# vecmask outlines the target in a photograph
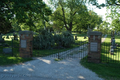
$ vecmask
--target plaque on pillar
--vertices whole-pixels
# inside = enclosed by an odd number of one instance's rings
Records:
[[[32,46],[34,46],[30,43],[33,41],[33,32],[31,31],[21,31],[19,32],[20,36],[20,50],[19,48],[20,57],[27,58],[32,57]]]
[[[26,40],[21,40],[21,48],[26,48]]]
[[[93,31],[94,32],[90,32],[89,35],[89,41],[88,48],[89,46],[88,51],[88,62],[100,63],[101,59],[101,39],[102,33],[101,32]]]
[[[90,51],[93,52],[97,52],[98,50],[98,43],[96,42],[90,42]]]

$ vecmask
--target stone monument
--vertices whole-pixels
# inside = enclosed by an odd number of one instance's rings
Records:
[[[18,40],[18,37],[16,33],[15,32],[13,33],[14,39],[14,40]]]
[[[116,47],[115,38],[113,36],[112,41],[113,42],[111,42],[114,50]]]
[[[88,49],[88,62],[100,63],[101,61],[101,41],[102,33],[97,31],[92,31],[94,32],[89,32],[89,37],[88,35],[89,40]]]
[[[0,34],[0,43],[3,43],[4,42],[4,38],[1,37],[4,35]]]
[[[75,40],[77,40],[77,35],[75,35]]]
[[[20,46],[19,44],[20,48],[19,49],[20,57],[27,58],[32,57],[32,52],[33,44],[32,45],[33,38],[33,32],[31,31],[21,31],[19,32],[20,38]]]

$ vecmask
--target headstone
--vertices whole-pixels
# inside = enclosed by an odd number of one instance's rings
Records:
[[[75,35],[75,40],[77,40],[77,35]]]
[[[86,36],[84,36],[84,39],[86,39]]]
[[[112,45],[115,50],[116,46],[116,45],[114,37],[112,40]]]
[[[20,48],[19,49],[20,57],[27,58],[32,57],[32,49],[33,43],[32,45],[33,37],[33,32],[31,31],[21,31],[19,32],[20,38]]]
[[[114,50],[113,46],[110,46],[110,54],[113,55],[114,54]]]
[[[9,47],[9,44],[5,43],[4,42],[3,47]]]
[[[2,35],[0,33],[0,41],[2,41]]]
[[[18,37],[16,33],[13,33],[14,39],[14,40],[18,40]]]
[[[2,34],[0,34],[0,43],[3,43],[4,41],[3,37],[2,39]]]
[[[12,53],[12,49],[10,48],[3,48],[3,53],[7,54],[11,54]]]
[[[9,35],[8,36],[7,34],[6,39],[9,39]]]
[[[88,62],[100,63],[101,59],[101,41],[102,33],[100,32],[94,31],[89,33],[89,37],[87,38],[89,38],[88,51]]]

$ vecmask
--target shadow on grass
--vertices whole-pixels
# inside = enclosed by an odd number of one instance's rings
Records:
[[[0,54],[0,66],[7,65],[17,64],[20,63],[32,60],[31,58],[27,58],[15,57],[5,56],[1,56]]]
[[[102,43],[101,52],[101,62],[104,63],[120,63],[120,43],[117,42],[118,45],[116,49],[115,48],[113,54],[110,53],[110,49],[111,43],[107,42],[103,42],[105,43]]]
[[[118,46],[114,51],[114,55],[110,54],[109,50],[110,52],[110,47],[111,45],[110,40],[111,36],[107,36],[107,37],[109,41],[107,41],[101,44],[102,48],[101,46],[101,63],[95,64],[97,63],[88,63],[86,59],[87,58],[83,58],[80,62],[83,66],[91,70],[97,74],[101,77],[105,79],[106,80],[120,80],[120,74],[119,76],[120,72],[120,42],[119,41],[115,42],[119,45]],[[120,37],[118,36],[114,39],[120,39]]]
[[[120,66],[119,68],[120,64],[118,63],[107,64],[99,63],[100,64],[93,63],[89,63],[85,60],[87,59],[83,59],[80,61],[81,65],[82,65],[87,68],[91,70],[97,74],[99,75],[97,76],[104,78],[106,80],[120,80],[120,74],[119,76],[120,72],[120,68],[119,70]]]

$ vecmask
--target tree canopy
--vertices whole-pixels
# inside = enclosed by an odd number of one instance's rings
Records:
[[[96,14],[96,13],[92,11],[88,11],[87,6],[85,4],[86,0],[81,0],[83,1],[77,0],[59,0],[58,2],[55,0],[54,1],[52,4],[54,4],[55,8],[56,8],[51,17],[52,22],[53,20],[53,25],[55,29],[65,29],[69,31],[75,30],[79,31],[83,30],[87,30],[88,26],[92,25],[91,26],[91,29],[95,28],[97,26],[102,22],[102,18]]]
[[[45,17],[51,14],[51,11],[49,7],[47,7],[47,5],[41,0],[1,0],[0,3],[0,21],[1,19],[0,24],[1,24],[0,27],[0,31],[1,33],[5,33],[9,31],[7,29],[11,29],[12,28],[11,25],[10,20],[13,20],[11,19],[16,18],[17,22],[20,23],[24,23],[29,26],[32,27],[30,26],[35,26],[34,23],[35,19],[36,21],[38,17],[37,15],[38,13],[40,17],[38,18],[45,19]],[[6,31],[1,30],[3,29],[2,28],[8,28],[4,30]],[[30,29],[32,29],[31,27]],[[2,23],[3,22],[5,23]],[[8,25],[5,25],[6,24]]]
[[[98,0],[89,0],[89,2],[93,5],[94,5],[99,8],[109,6],[120,6],[120,0],[105,0],[105,3],[100,4],[99,5]]]

